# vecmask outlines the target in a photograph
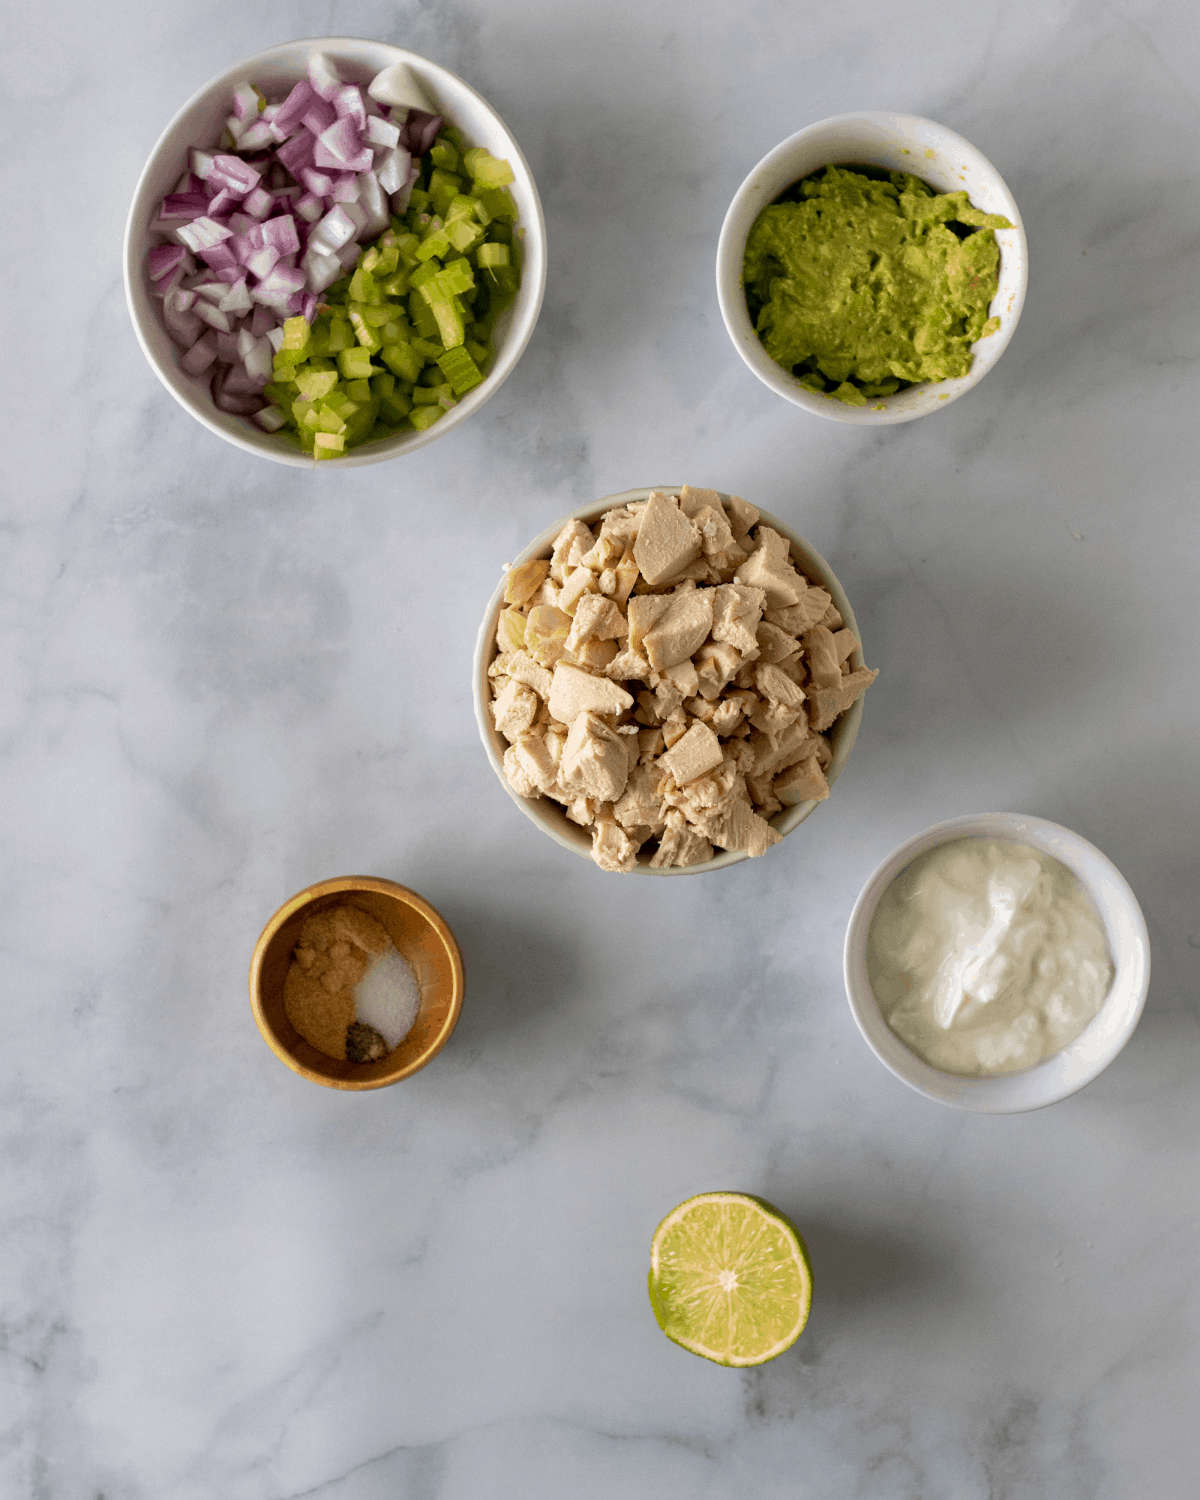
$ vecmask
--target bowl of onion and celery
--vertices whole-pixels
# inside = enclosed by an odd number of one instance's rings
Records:
[[[284,44],[241,62],[193,96],[164,131],[142,173],[125,230],[125,285],[133,325],[151,366],[175,399],[210,430],[246,451],[296,466],[323,459],[346,465],[378,462],[419,448],[472,415],[512,371],[536,325],[545,283],[545,228],[536,186],[516,141],[490,105],[456,75],[402,48],[354,38],[321,38]]]

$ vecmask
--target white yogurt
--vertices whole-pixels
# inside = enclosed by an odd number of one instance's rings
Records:
[[[1114,972],[1103,921],[1076,877],[1061,862],[1026,845],[1002,840],[963,838],[941,844],[914,860],[893,880],[879,901],[868,932],[866,959],[870,985],[888,1026],[917,1056],[941,1071],[962,1075],[1007,1073],[1031,1066],[1058,1052],[1081,1033],[1098,1011],[1111,986]]]

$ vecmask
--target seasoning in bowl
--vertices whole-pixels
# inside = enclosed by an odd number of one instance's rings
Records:
[[[987,314],[998,287],[999,247],[993,230],[1013,227],[1005,217],[985,213],[971,205],[966,192],[939,193],[915,175],[871,167],[830,165],[794,184],[757,216],[745,245],[743,279],[748,311],[767,354],[809,390],[852,405],[862,405],[915,384],[965,376],[972,366],[972,344],[998,330],[1000,320]]]
[[[395,947],[383,925],[348,901],[305,919],[284,982],[284,1006],[288,1019],[304,1039],[331,1058],[358,1063],[377,1061],[399,1045],[415,1023],[420,1002],[420,989],[411,968]]]
[[[561,802],[569,819],[592,832],[592,858],[604,870],[630,872],[643,854],[654,869],[705,864],[719,848],[758,857],[782,837],[767,820],[786,806],[829,796],[824,771],[833,758],[827,733],[877,675],[861,665],[860,644],[825,591],[793,565],[788,541],[742,499],[684,485],[678,495],[662,491],[608,511],[594,528],[572,519],[553,541],[550,555],[509,570],[496,633],[497,655],[488,670],[494,728],[510,743],[502,762],[510,786],[522,798]]]
[[[1098,1012],[1111,987],[1114,971],[1104,923],[1077,877],[1058,860],[1027,844],[967,837],[938,844],[899,872],[880,898],[867,935],[867,975],[886,1024],[912,1052],[937,1070],[959,1075],[992,1075],[1030,1067],[1057,1053],[1078,1036]]]

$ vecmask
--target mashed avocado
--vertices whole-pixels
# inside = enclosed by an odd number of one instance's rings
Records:
[[[913,384],[966,375],[972,363],[971,344],[997,330],[1000,319],[986,316],[998,284],[999,247],[992,229],[1012,227],[1007,219],[972,208],[965,191],[940,195],[916,176],[874,168],[845,168],[831,165],[797,183],[758,216],[747,239],[743,275],[748,308],[766,352],[809,389],[857,406]]]

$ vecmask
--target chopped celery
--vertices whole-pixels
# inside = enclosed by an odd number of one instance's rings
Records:
[[[505,185],[514,180],[508,164],[469,144],[454,127],[444,127],[424,161],[404,215],[392,214],[387,229],[323,295],[321,308],[311,327],[304,318],[288,318],[265,395],[283,415],[287,439],[318,459],[335,458],[359,443],[397,431],[424,431],[482,381],[493,360],[492,342],[497,318],[513,299],[520,282],[519,246],[512,230],[517,208]]]
[[[435,167],[442,168],[452,173],[458,172],[461,165],[461,159],[458,152],[453,144],[445,139],[444,135],[434,142],[429,154]]]
[[[436,231],[423,240],[416,252],[417,258],[422,261],[427,261],[434,257],[443,257],[452,246],[449,237],[440,226]]]
[[[329,395],[338,384],[338,375],[336,371],[309,371],[298,371],[296,382],[301,395],[309,401],[315,401]]]
[[[442,267],[431,261],[421,265],[410,274],[409,281],[410,287],[414,290],[418,290],[435,278]]]
[[[371,364],[371,351],[362,346],[341,351],[338,357],[338,365],[341,376],[347,380],[368,379],[373,372]]]
[[[483,148],[473,148],[464,154],[464,165],[477,187],[483,189],[498,189],[509,183],[514,181],[514,175],[507,161],[495,159]]]
[[[409,315],[419,337],[423,340],[429,341],[438,336],[438,324],[430,306],[424,300],[417,291],[409,297]]]
[[[380,412],[386,419],[398,422],[406,418],[414,407],[411,399],[399,390],[380,396]]]
[[[359,312],[351,310],[350,320],[355,332],[357,343],[370,352],[376,352],[381,346],[381,342],[373,329]],[[351,351],[342,351],[346,353]]]
[[[348,318],[335,316],[330,321],[328,328],[328,354],[335,354],[344,349],[355,346],[356,341],[353,328]]]
[[[420,354],[409,344],[384,345],[381,354],[382,360],[395,375],[408,380],[416,380],[424,366],[424,356]]]
[[[502,187],[498,188],[481,190],[478,195],[486,210],[493,220],[500,220],[511,223],[517,219],[517,212],[515,204],[507,190]]]
[[[433,283],[444,298],[471,290],[476,283],[469,261],[459,260],[447,264],[433,279]]]
[[[465,325],[461,303],[454,297],[433,303],[431,309],[436,319],[443,344],[448,349],[461,345],[465,339]]]
[[[376,304],[383,300],[383,293],[377,286],[374,276],[370,272],[358,267],[351,278],[348,297],[349,302]]]
[[[465,348],[460,346],[449,350],[438,359],[437,363],[450,385],[455,396],[461,396],[482,382],[483,377],[473,357]]]
[[[457,220],[447,223],[444,231],[451,245],[460,252],[465,252],[479,245],[484,236],[483,226],[464,220]]]
[[[311,344],[311,329],[307,320],[302,315],[286,319],[283,325],[283,343],[281,347],[289,351],[304,350]]]

